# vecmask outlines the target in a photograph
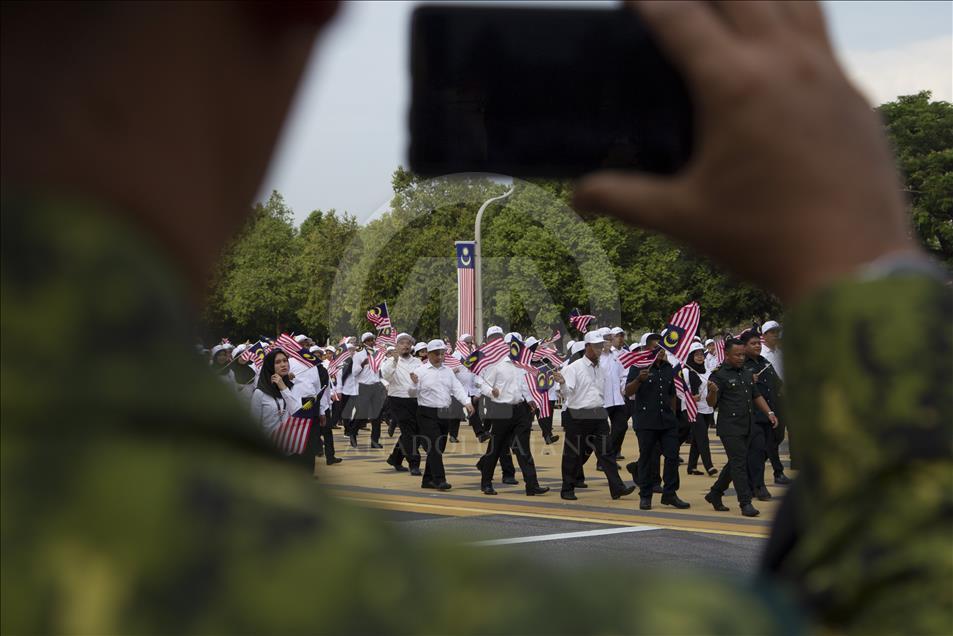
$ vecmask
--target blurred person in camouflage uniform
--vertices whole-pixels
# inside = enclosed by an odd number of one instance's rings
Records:
[[[193,355],[190,325],[216,253],[244,221],[317,34],[330,17],[333,4],[213,3],[3,3],[2,8],[2,420],[2,558],[0,630],[5,633],[635,633],[949,633],[951,626],[951,296],[908,236],[903,201],[879,122],[836,65],[816,3],[639,3],[638,9],[687,80],[699,113],[695,155],[686,172],[669,178],[620,173],[589,176],[577,188],[576,204],[669,234],[777,293],[791,308],[786,314],[788,418],[799,432],[804,466],[774,533],[763,578],[747,581],[661,572],[635,577],[628,570],[561,572],[515,565],[510,556],[381,536],[381,521],[328,496],[274,453],[220,381]],[[406,611],[425,598],[429,612]],[[593,575],[620,585],[592,586]]]

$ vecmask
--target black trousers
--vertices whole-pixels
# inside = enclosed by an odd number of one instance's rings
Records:
[[[324,456],[329,465],[335,457],[335,451],[333,431],[329,419],[324,427],[320,425],[317,419],[312,427],[311,433],[315,435],[315,454]]]
[[[500,449],[499,464],[501,469],[502,477],[507,478],[515,478],[516,471],[512,456],[511,450],[508,446]],[[483,418],[481,422],[482,431],[490,435],[493,440],[493,419]],[[477,462],[476,467],[483,473],[484,466],[488,459],[488,454],[483,454]]]
[[[497,463],[505,451],[509,453],[510,449],[515,453],[524,478],[526,490],[536,489],[539,485],[535,465],[530,446],[530,435],[532,416],[528,405],[524,403],[514,407],[511,417],[504,419],[494,419],[490,428],[491,436],[487,452],[481,462],[481,487],[492,485],[493,476]]]
[[[677,428],[671,427],[663,429],[636,429],[636,435],[638,440],[640,452],[640,458],[638,466],[638,484],[641,497],[651,497],[653,493],[654,477],[651,470],[651,464],[658,465],[658,460],[653,459],[655,446],[658,445],[660,454],[664,457],[663,494],[675,494],[680,486],[678,471],[678,433]]]
[[[712,486],[710,491],[722,496],[728,487],[733,481],[739,503],[743,505],[751,503],[752,493],[748,473],[748,458],[749,436],[721,436],[720,438],[725,449],[728,459],[726,466],[720,472],[718,478]]]
[[[459,433],[461,421],[457,419],[451,419],[449,422],[449,436],[455,439],[459,438]]]
[[[550,415],[547,417],[538,417],[538,422],[544,439],[548,444],[551,439],[553,434],[553,422],[556,402],[552,400],[549,401],[550,407]]]
[[[411,468],[418,468],[421,460],[419,452],[421,440],[420,433],[417,423],[417,402],[416,398],[389,397],[391,413],[399,430],[399,437],[390,456],[391,462],[399,466],[406,458]]]
[[[628,405],[623,405],[607,407],[610,424],[610,444],[616,455],[621,454],[622,445],[627,431],[629,415]]]
[[[768,449],[769,439],[773,438],[772,426],[768,423],[752,422],[748,448],[748,470],[750,486],[754,492],[765,486],[764,475],[764,468],[768,455]]]
[[[386,396],[386,389],[379,383],[358,385],[359,392],[355,409],[355,415],[352,421],[351,434],[357,434],[361,426],[369,422],[371,423],[371,443],[379,443],[381,435],[381,429],[382,413]]]
[[[422,484],[432,483],[437,484],[446,481],[446,477],[442,454],[445,452],[450,420],[439,417],[439,409],[417,405],[417,424],[420,432],[421,446],[426,454],[426,464],[422,479]]]
[[[771,429],[771,435],[768,439],[768,457],[771,463],[774,474],[776,476],[784,472],[784,467],[779,454],[779,448],[785,437],[786,427],[783,421],[779,421],[778,427]]]
[[[696,470],[699,457],[701,458],[703,465],[706,470],[713,468],[708,433],[708,429],[714,422],[714,413],[709,413],[705,414],[699,413],[697,416],[696,422],[692,423],[692,437],[687,469]]]
[[[484,428],[480,411],[479,396],[471,396],[470,398],[472,406],[474,407],[473,413],[468,418],[468,422],[474,433],[478,437],[484,433]]]
[[[620,493],[625,487],[619,475],[614,454],[609,442],[609,426],[607,418],[582,418],[575,416],[567,409],[563,414],[563,425],[565,436],[561,465],[562,479],[562,492],[574,491],[586,452],[596,455],[598,464],[602,469],[609,483],[611,494]]]

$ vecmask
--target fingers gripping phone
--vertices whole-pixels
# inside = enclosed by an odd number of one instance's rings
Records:
[[[692,141],[692,105],[680,76],[662,55],[635,13],[622,9],[429,6],[417,8],[412,16],[411,51],[412,94],[409,159],[411,169],[422,176],[473,171],[532,177],[573,177],[598,169],[612,168],[675,173],[690,157]]]

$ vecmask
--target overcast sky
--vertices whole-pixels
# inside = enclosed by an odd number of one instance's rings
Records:
[[[408,49],[410,12],[421,2],[352,2],[343,4],[335,20],[317,44],[282,139],[259,195],[264,199],[274,188],[282,193],[300,223],[312,209],[348,211],[363,222],[388,204],[391,193],[390,176],[398,164],[406,165],[407,132],[405,123],[409,96]],[[874,104],[926,89],[933,91],[934,98],[953,102],[953,2],[824,2],[836,48],[851,77]]]

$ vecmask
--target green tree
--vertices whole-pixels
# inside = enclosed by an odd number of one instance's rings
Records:
[[[878,111],[884,119],[888,135],[894,147],[899,168],[905,181],[905,189],[910,201],[913,226],[925,248],[949,267],[953,267],[953,105],[943,101],[931,101],[930,91],[923,91],[914,95],[902,96],[879,107]]]

